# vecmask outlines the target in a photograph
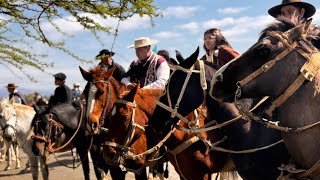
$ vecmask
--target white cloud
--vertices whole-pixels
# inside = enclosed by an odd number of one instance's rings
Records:
[[[169,39],[181,36],[179,33],[172,32],[168,31],[165,31],[157,33],[154,35],[156,38],[163,39]]]
[[[316,13],[313,17],[313,23],[318,24],[316,25],[320,25],[320,8],[318,8],[317,10],[316,8]]]
[[[120,22],[120,30],[123,31],[128,31],[136,29],[146,28],[150,28],[151,26],[151,20],[149,16],[142,16],[142,17],[138,15],[135,15],[130,18],[124,21]]]
[[[64,18],[66,19],[56,19],[52,21],[57,27],[61,29],[61,31],[67,34],[68,35],[73,35],[79,32],[84,30],[80,23],[76,22],[76,20],[74,17],[70,16],[66,17]],[[41,26],[43,31],[44,31],[49,34],[51,33],[55,33],[59,34],[56,29],[51,23],[47,22],[42,25]]]
[[[223,34],[227,36],[233,36],[247,33],[254,29],[263,29],[267,24],[271,23],[274,19],[270,16],[263,16],[253,17],[243,16],[245,17],[233,18],[229,17],[219,20],[214,19],[204,22],[202,22],[202,28],[204,29],[215,28],[213,27],[219,28],[223,30]]]
[[[177,27],[183,29],[185,30],[188,30],[192,32],[198,32],[200,27],[198,23],[196,22],[191,22],[186,24],[180,25]]]
[[[168,8],[164,10],[163,15],[166,16],[173,16],[179,18],[184,18],[192,16],[194,12],[199,11],[197,10],[201,7],[199,6],[176,6],[174,7],[168,7]]]
[[[221,14],[228,14],[226,15],[231,14],[237,14],[242,12],[250,8],[248,7],[227,7],[229,8],[220,9],[219,7],[218,12]]]

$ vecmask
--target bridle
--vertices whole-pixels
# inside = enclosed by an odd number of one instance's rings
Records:
[[[190,126],[194,126],[193,121],[190,121],[183,116],[178,112],[179,106],[182,99],[188,83],[190,78],[193,73],[199,73],[200,75],[200,84],[204,92],[206,92],[207,86],[205,75],[205,72],[204,63],[202,60],[198,60],[200,66],[200,70],[194,70],[194,65],[191,66],[190,69],[184,68],[178,65],[174,66],[174,69],[170,76],[169,80],[168,80],[166,88],[164,92],[161,96],[161,97],[166,95],[168,101],[168,105],[167,105],[163,103],[158,100],[156,102],[157,105],[170,112],[171,114],[171,119],[175,118],[176,117],[182,120],[182,121]],[[170,86],[169,86],[172,75],[178,70],[185,72],[187,75],[184,81],[184,83],[181,90],[177,100],[176,104],[172,105],[172,102],[170,96]]]
[[[120,157],[125,158],[126,158],[127,155],[131,153],[132,155],[133,150],[130,146],[134,137],[136,128],[140,129],[141,131],[145,131],[145,130],[144,126],[138,124],[134,121],[135,117],[136,104],[135,101],[133,102],[126,101],[126,100],[119,99],[115,101],[115,104],[124,104],[130,106],[132,109],[132,113],[129,126],[127,132],[125,139],[123,144],[121,144],[114,142],[109,141],[105,141],[104,145],[113,147],[118,148],[119,148],[121,153]],[[114,108],[116,108],[115,106]]]
[[[39,126],[39,122],[49,123],[49,129],[48,127],[49,132],[47,133],[42,133],[45,135],[37,135],[38,132],[35,132],[35,135],[32,136],[33,139],[39,140],[45,142],[47,150],[52,153],[56,152],[68,146],[75,137],[79,131],[80,128],[82,124],[83,118],[83,106],[84,105],[80,104],[80,117],[77,128],[74,133],[67,142],[60,147],[54,148],[54,146],[56,143],[57,142],[52,142],[51,137],[52,139],[52,135],[54,135],[54,138],[58,139],[59,136],[63,133],[64,125],[58,122],[53,118],[53,114],[49,114],[48,117],[49,117],[48,120],[50,122],[44,122],[43,120],[39,120],[35,122],[35,124],[38,128]],[[53,127],[55,131],[56,132],[52,132]]]
[[[7,122],[3,124],[3,121],[0,121],[1,127],[3,131],[3,132],[7,132],[6,130],[10,128],[14,130],[13,131],[16,133],[17,131],[17,124],[16,109],[14,105],[13,104],[14,113],[13,113],[11,118],[8,120],[5,121]],[[6,123],[12,118],[14,118],[14,125]],[[0,118],[3,119],[4,117],[3,113],[0,113]],[[16,134],[14,134],[15,137],[14,138],[16,137]]]
[[[93,96],[96,94],[97,90],[96,84],[99,83],[106,83],[106,85],[108,89],[107,101],[105,105],[101,115],[99,119],[99,123],[97,128],[106,131],[108,131],[109,130],[103,127],[102,127],[107,114],[107,110],[111,103],[111,86],[110,86],[108,81],[106,80],[101,80],[97,81],[93,80],[95,81],[90,82],[89,93],[88,100],[88,104],[86,112],[87,119],[89,119],[89,117],[92,112],[95,101],[95,99]],[[91,128],[94,129],[94,127]],[[93,127],[93,124],[92,125]]]
[[[264,113],[270,117],[271,117],[274,110],[279,107],[295,93],[302,85],[306,81],[311,82],[316,75],[320,69],[320,54],[315,48],[311,49],[300,39],[294,40],[289,37],[286,32],[272,31],[266,33],[267,35],[272,37],[276,39],[283,44],[286,48],[273,59],[264,64],[258,69],[252,73],[236,83],[237,88],[235,94],[235,98],[234,100],[239,109],[243,112],[248,115],[249,113],[244,111],[239,104],[238,100],[241,96],[241,88],[245,85],[252,81],[252,80],[266,72],[271,68],[278,62],[282,60],[289,54],[294,51],[298,52],[305,60],[306,58],[306,63],[301,67],[299,76],[295,80],[279,97],[274,100],[269,108]],[[305,32],[300,35],[304,36],[307,30]],[[307,49],[308,53],[303,49]],[[304,48],[298,48],[302,46]]]

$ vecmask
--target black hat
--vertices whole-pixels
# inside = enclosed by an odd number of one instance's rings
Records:
[[[52,76],[56,77],[54,78],[56,79],[65,80],[66,79],[66,75],[63,73],[58,73]]]
[[[103,55],[109,55],[113,56],[115,53],[111,51],[110,51],[107,49],[103,49],[103,51],[102,49],[96,57],[97,58]]]
[[[312,5],[308,3],[304,2],[303,2],[300,0],[283,0],[281,4],[273,7],[268,10],[268,13],[272,16],[276,18],[281,14],[281,8],[288,5],[292,5],[296,7],[304,8],[305,9],[304,18],[308,18],[314,15],[316,11],[316,8]]]
[[[8,83],[8,85],[4,87],[6,87],[10,89],[16,89],[14,88],[19,87],[17,86],[13,83]]]

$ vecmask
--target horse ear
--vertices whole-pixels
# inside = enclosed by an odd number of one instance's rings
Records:
[[[126,100],[130,101],[128,102],[133,102],[134,100],[134,98],[140,86],[140,82],[138,82],[136,86],[132,89],[130,91],[126,97]]]
[[[289,38],[290,38],[294,41],[298,39],[299,38],[304,35],[305,29],[305,24],[302,24],[289,30]]]
[[[199,45],[198,47],[194,53],[189,57],[183,61],[179,64],[181,67],[188,68],[188,69],[196,62],[199,55]]]
[[[184,60],[185,60],[182,55],[178,50],[175,50],[176,56],[177,59],[179,63],[183,61]]]
[[[311,25],[313,19],[311,18],[309,19],[305,22],[304,30],[304,34],[308,34],[306,33],[308,32]]]
[[[92,81],[92,77],[91,73],[90,73],[79,66],[80,71],[84,79],[88,81]]]
[[[117,67],[113,67],[109,69],[108,69],[105,74],[105,77],[108,79],[111,75],[112,77],[112,75],[114,72],[116,68]]]

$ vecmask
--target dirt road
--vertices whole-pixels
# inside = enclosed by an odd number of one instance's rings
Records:
[[[78,168],[74,169],[65,167],[58,163],[56,159],[51,154],[49,162],[49,179],[54,180],[75,180],[84,179],[81,164]],[[7,162],[0,162],[0,180],[28,180],[32,179],[31,173],[30,172],[25,174],[19,174],[20,171],[25,168],[25,163],[27,162],[27,158],[25,154],[21,151],[20,150],[21,154],[20,160],[22,161],[20,169],[15,169],[8,171],[4,171],[4,170],[6,166]],[[71,167],[72,167],[73,163],[70,151],[69,152],[63,153],[57,154],[57,158],[58,158],[60,162]],[[178,174],[175,171],[172,165],[170,163],[169,168],[169,176],[168,180],[178,180],[179,178]],[[92,179],[96,179],[94,173],[92,163],[90,163],[90,176]],[[126,178],[126,179],[130,180],[134,180],[134,174],[132,173],[127,173]],[[108,172],[108,179],[112,179],[111,178]],[[40,174],[40,179],[42,179],[41,175]],[[13,162],[13,165],[15,165],[15,162]],[[75,163],[78,164],[78,162]],[[215,177],[215,175],[212,176]]]

